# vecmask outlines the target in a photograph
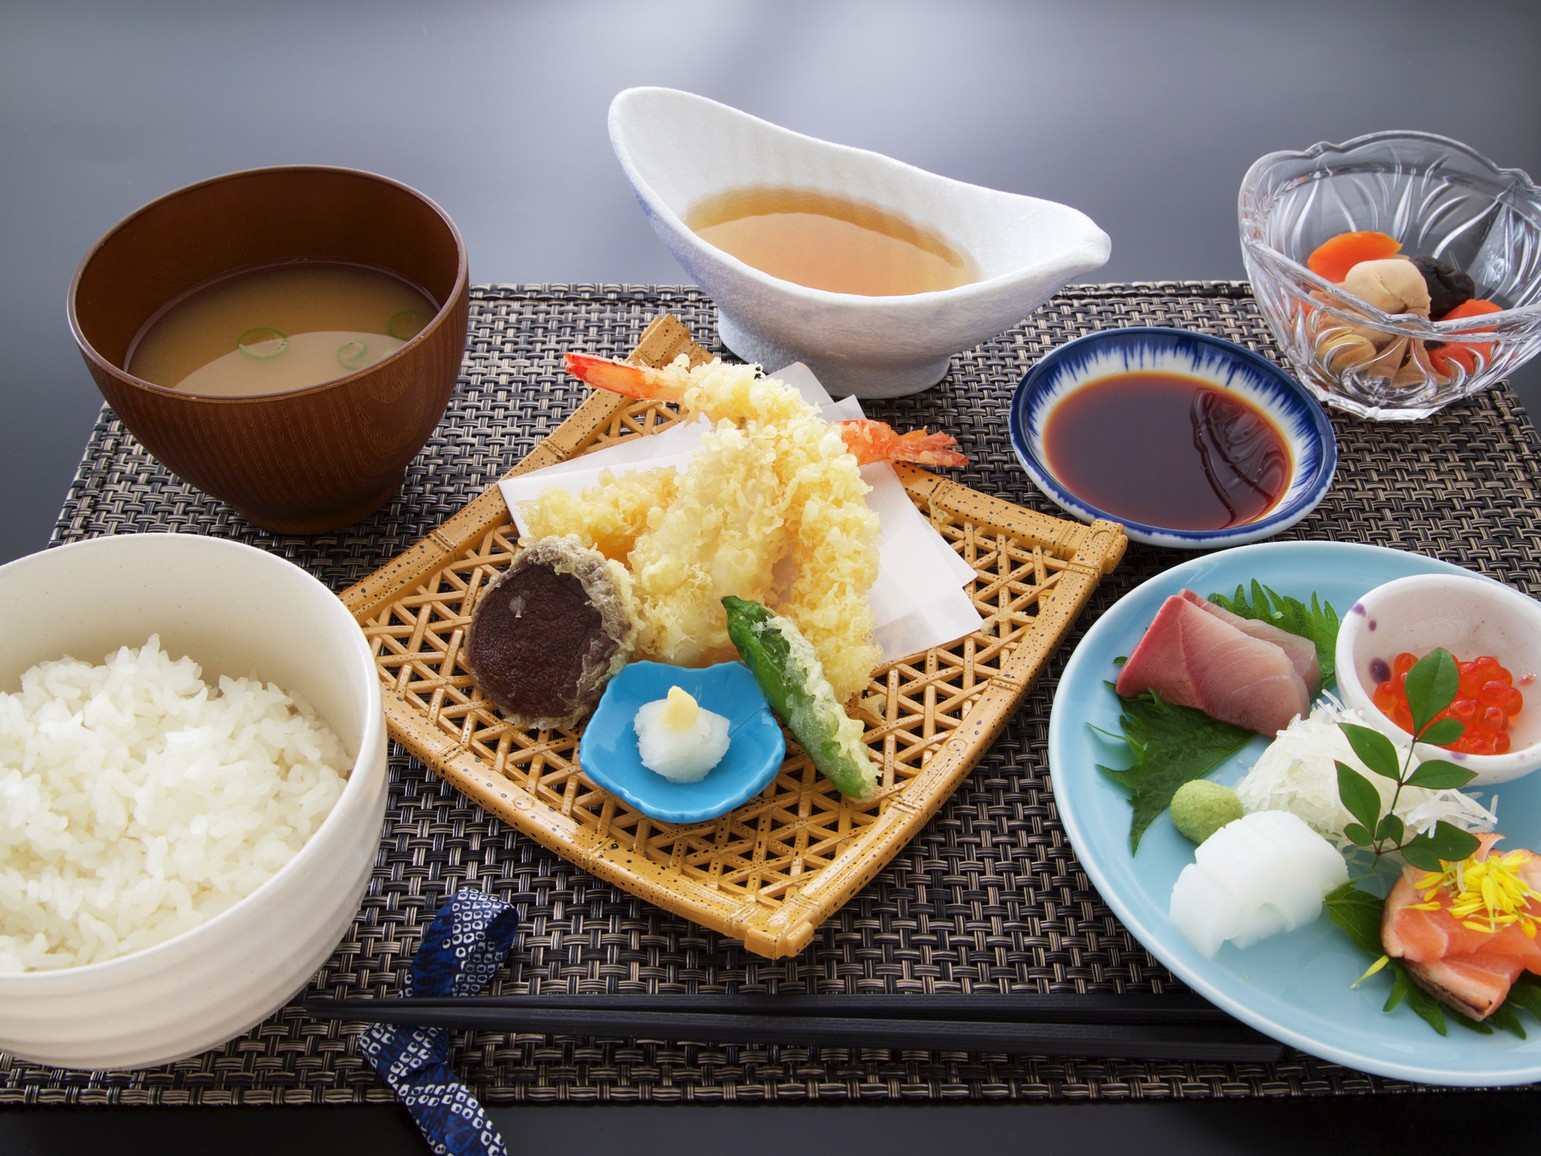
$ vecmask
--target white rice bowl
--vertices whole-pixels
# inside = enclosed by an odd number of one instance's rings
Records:
[[[222,1046],[286,1005],[324,965],[354,922],[378,852],[386,802],[386,739],[379,681],[369,644],[346,606],[323,583],[275,554],[227,540],[188,534],[137,534],[99,538],[54,548],[0,566],[0,603],[10,606],[0,664],[0,757],[0,931],[10,936],[11,970],[0,969],[0,1053],[41,1065],[90,1070],[152,1067]],[[173,669],[150,691],[125,668],[115,688],[86,693],[78,666],[49,666],[34,676],[55,697],[77,696],[81,714],[100,726],[97,741],[72,732],[73,712],[26,705],[25,671],[73,655],[84,667],[145,664],[146,641],[159,636],[159,664],[189,656],[209,685],[192,731],[156,757],[158,788],[135,785],[128,737],[151,728],[140,711],[180,712],[166,689],[187,672]],[[14,737],[18,712],[41,732],[26,757],[51,769],[50,786],[29,785]],[[307,703],[340,743],[341,761],[326,775],[307,769],[318,752],[328,764],[337,756],[283,700]],[[163,829],[127,853],[105,845],[136,824]],[[289,765],[282,784],[254,767],[277,751]],[[244,763],[242,774],[220,767],[228,759]],[[14,872],[33,877],[18,893]],[[221,728],[232,733],[204,749]]]
[[[211,687],[192,658],[168,656],[154,635],[140,648],[123,647],[97,665],[68,657],[29,668],[17,694],[0,693],[0,973],[96,963],[153,945],[206,921],[250,894],[293,858],[333,808],[343,789],[349,759],[337,737],[310,707],[271,683],[226,676]]]

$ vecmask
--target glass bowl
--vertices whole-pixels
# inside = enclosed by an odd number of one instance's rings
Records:
[[[1416,420],[1495,384],[1535,355],[1541,345],[1541,192],[1523,171],[1500,168],[1467,145],[1425,132],[1380,132],[1337,144],[1319,143],[1304,151],[1271,153],[1254,162],[1241,184],[1238,207],[1243,258],[1260,311],[1298,375],[1325,403],[1367,418]],[[1350,231],[1379,231],[1398,240],[1406,256],[1426,255],[1470,275],[1478,296],[1500,305],[1501,311],[1467,319],[1438,321],[1411,314],[1389,314],[1308,270],[1304,264],[1315,248],[1333,236]]]

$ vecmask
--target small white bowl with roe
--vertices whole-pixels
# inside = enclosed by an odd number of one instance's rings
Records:
[[[1515,780],[1541,766],[1541,603],[1489,578],[1473,574],[1425,574],[1398,579],[1374,588],[1354,603],[1342,620],[1335,648],[1338,692],[1345,705],[1362,711],[1367,723],[1404,740],[1408,734],[1376,704],[1376,687],[1395,679],[1399,654],[1420,658],[1441,647],[1462,666],[1462,682],[1450,711],[1466,728],[1461,740],[1444,750],[1419,745],[1419,756],[1444,758],[1474,772],[1473,787]],[[1462,749],[1480,738],[1494,754]],[[1393,705],[1398,694],[1382,692],[1382,704]],[[1507,684],[1523,700],[1517,709],[1513,694],[1501,689]],[[1504,717],[1485,717],[1492,706]]]

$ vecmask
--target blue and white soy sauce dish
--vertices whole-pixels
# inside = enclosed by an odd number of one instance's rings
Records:
[[[1014,452],[1035,485],[1064,511],[1080,520],[1106,519],[1123,525],[1130,540],[1171,549],[1209,550],[1263,540],[1292,526],[1312,511],[1330,487],[1338,461],[1334,430],[1321,405],[1302,385],[1276,365],[1239,345],[1205,334],[1173,328],[1131,327],[1101,331],[1066,343],[1040,359],[1017,385],[1008,420]]]

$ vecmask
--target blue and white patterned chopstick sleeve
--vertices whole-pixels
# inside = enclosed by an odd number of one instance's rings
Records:
[[[373,1024],[359,1037],[360,1051],[408,1108],[433,1151],[441,1156],[507,1156],[507,1146],[475,1097],[452,1073],[446,1061],[452,1036],[449,1028]],[[440,909],[414,958],[405,994],[424,996],[468,996],[480,993],[501,967],[513,943],[518,919],[514,908],[476,889],[461,889]]]

